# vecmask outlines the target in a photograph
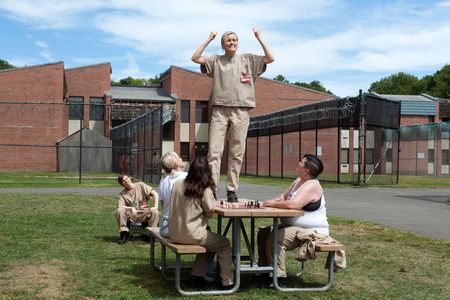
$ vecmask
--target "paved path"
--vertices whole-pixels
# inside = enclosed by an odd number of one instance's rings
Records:
[[[331,215],[354,220],[368,221],[396,228],[407,230],[422,235],[450,241],[450,205],[446,204],[446,199],[450,198],[450,189],[414,189],[392,188],[334,188],[325,190],[328,214]],[[116,188],[62,188],[20,189],[10,188],[0,189],[0,192],[16,192],[39,193],[108,195],[115,196],[121,191],[120,187]],[[260,200],[267,199],[282,192],[283,188],[277,187],[241,184],[238,194],[239,197]],[[225,198],[225,184],[221,182],[218,197]]]

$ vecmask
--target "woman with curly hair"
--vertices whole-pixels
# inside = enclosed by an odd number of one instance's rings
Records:
[[[169,233],[170,237],[174,242],[184,244],[197,244],[205,247],[208,252],[217,252],[218,261],[220,269],[220,274],[222,286],[227,289],[232,287],[234,283],[234,276],[232,268],[231,245],[227,238],[207,230],[207,223],[209,218],[213,216],[216,202],[212,192],[216,187],[211,175],[211,170],[206,157],[197,157],[192,161],[189,171],[185,180],[176,182],[173,187],[170,200],[171,204],[169,222]],[[194,282],[199,285],[203,282],[206,271],[208,259],[208,253],[203,253],[196,256],[191,272]]]

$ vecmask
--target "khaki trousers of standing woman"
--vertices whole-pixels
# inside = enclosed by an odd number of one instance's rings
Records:
[[[239,176],[245,151],[246,140],[249,123],[249,108],[239,107],[213,106],[212,116],[209,129],[209,141],[208,160],[211,167],[213,179],[217,186],[219,182],[221,160],[223,153],[226,139],[228,136],[228,160],[227,183],[227,191],[237,191],[239,184]]]

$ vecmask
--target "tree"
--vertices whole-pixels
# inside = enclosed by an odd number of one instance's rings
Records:
[[[295,82],[294,85],[295,85],[307,88],[321,92],[326,93],[332,94],[332,92],[328,90],[327,91],[325,87],[321,86],[323,85],[319,82],[321,81],[314,80],[309,83],[303,82]]]
[[[5,60],[0,59],[0,70],[5,69],[11,69],[16,67],[14,66]]]
[[[128,76],[128,77],[121,79],[117,82],[113,80],[111,80],[111,85],[128,86],[144,86],[148,83],[155,83],[160,82],[158,75],[153,78],[146,79],[142,78],[135,78]]]
[[[391,75],[382,79],[371,84],[369,91],[384,94],[397,94],[411,95],[420,94],[421,90],[421,84],[419,83],[419,79],[415,76],[407,73],[399,72],[399,73]]]
[[[448,99],[450,99],[450,65],[447,64],[442,68],[433,74],[433,84],[430,84],[430,88],[426,90],[426,93],[428,93],[433,96]]]
[[[415,95],[425,93],[437,97],[448,99],[450,98],[450,65],[447,64],[432,75],[426,75],[421,79],[409,74],[401,72],[391,75],[371,84],[369,91],[384,94],[394,94]]]
[[[277,81],[279,81],[285,83],[289,83],[289,81],[282,75],[280,74],[278,75],[274,78],[273,79]]]
[[[314,80],[309,83],[303,82],[296,82],[292,84],[294,85],[302,87],[303,87],[321,92],[326,93],[333,95],[333,93],[329,90],[328,90],[324,87],[322,85],[320,82],[321,81]],[[279,81],[285,83],[290,83],[284,76],[280,74],[275,77],[274,80]]]

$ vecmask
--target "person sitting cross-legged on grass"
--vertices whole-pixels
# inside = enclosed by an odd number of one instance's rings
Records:
[[[120,233],[120,237],[118,241],[119,244],[124,244],[128,242],[129,238],[129,229],[127,225],[127,221],[136,222],[147,222],[149,226],[154,227],[158,225],[160,214],[158,210],[159,196],[157,192],[151,187],[143,182],[133,183],[130,177],[126,175],[118,175],[118,181],[124,188],[119,194],[115,216],[118,223]],[[148,199],[153,197],[153,207],[148,208]]]
[[[231,246],[229,240],[225,237],[219,234],[207,230],[207,220],[213,216],[216,202],[212,192],[215,188],[215,184],[211,174],[211,169],[205,157],[196,157],[191,164],[186,179],[174,183],[170,200],[171,203],[169,221],[169,231],[170,237],[175,243],[201,245],[209,252],[217,252],[218,262],[220,269],[221,282],[224,289],[232,288],[234,281],[234,275],[232,270],[233,262],[232,264]],[[197,254],[192,268],[192,272],[194,284],[202,286],[207,268],[208,258],[208,253]]]

